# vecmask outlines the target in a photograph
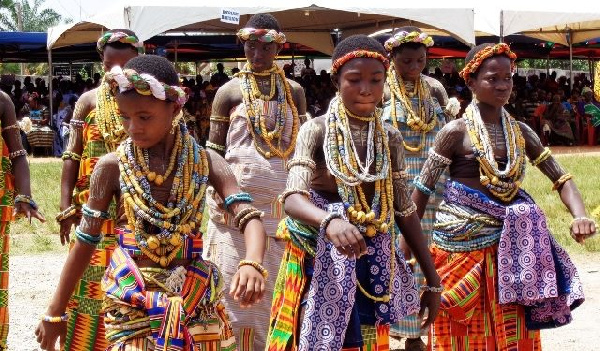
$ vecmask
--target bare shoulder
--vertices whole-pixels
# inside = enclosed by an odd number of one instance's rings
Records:
[[[313,140],[323,140],[325,133],[326,121],[327,115],[322,115],[311,119],[304,123],[300,128],[299,134],[299,138],[316,138]]]
[[[103,174],[107,176],[120,174],[119,169],[119,161],[118,156],[116,152],[111,152],[101,157],[98,161],[94,169],[94,173],[97,170],[102,172]]]
[[[240,80],[238,77],[234,77],[219,88],[216,93],[213,103],[213,109],[217,108],[216,109],[217,113],[221,115],[227,115],[230,109],[236,106],[241,103],[243,99],[240,87]]]
[[[436,135],[434,147],[436,152],[446,157],[450,158],[456,152],[462,149],[463,140],[464,140],[466,132],[466,125],[464,119],[460,117],[460,119],[453,120],[446,124]]]
[[[440,105],[445,106],[447,102],[448,98],[447,93],[442,83],[440,82],[436,79],[432,77],[426,75],[422,75],[423,77],[430,87],[431,92],[433,96],[437,98]]]
[[[0,102],[4,103],[7,102],[11,102],[12,104],[12,101],[9,95],[4,92],[5,91],[0,90]]]

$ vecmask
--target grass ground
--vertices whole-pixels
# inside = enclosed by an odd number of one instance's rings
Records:
[[[33,194],[47,220],[44,224],[34,221],[31,225],[25,221],[18,221],[12,225],[12,242],[11,255],[61,250],[58,234],[58,224],[53,220],[58,211],[58,207],[60,191],[60,175],[62,162],[49,162],[34,162],[30,164]],[[573,253],[596,252],[600,251],[600,237],[589,240],[582,246],[574,242],[569,235],[568,227],[572,217],[559,199],[556,192],[551,190],[552,183],[543,176],[539,170],[528,167],[524,187],[533,197],[545,212],[548,218],[548,225],[560,244]],[[571,154],[567,155],[558,155],[557,158],[563,167],[575,176],[575,180],[582,194],[587,210],[591,212],[600,206],[600,176],[597,172],[600,168],[600,156],[592,156],[580,154]]]

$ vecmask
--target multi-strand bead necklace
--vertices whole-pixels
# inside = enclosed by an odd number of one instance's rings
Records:
[[[476,103],[471,103],[467,108],[465,112],[465,120],[467,129],[473,148],[474,154],[480,165],[480,182],[496,197],[505,202],[511,201],[518,192],[525,173],[525,142],[519,127],[517,121],[508,114],[505,109],[502,109],[501,122],[504,134],[505,141],[505,145],[507,152],[507,163],[504,170],[500,170],[494,154],[494,147],[481,116],[480,111]]]
[[[390,88],[391,120],[394,127],[398,128],[397,121],[396,100],[400,101],[403,110],[406,117],[406,123],[411,130],[421,133],[421,140],[419,145],[415,146],[411,146],[404,142],[404,146],[407,151],[414,152],[418,152],[422,150],[425,145],[426,135],[428,132],[434,129],[437,123],[437,119],[435,115],[434,102],[428,86],[422,77],[414,84],[414,90],[411,92],[407,92],[405,84],[401,77],[397,75],[393,63],[388,70],[388,77],[387,82]],[[414,112],[411,98],[416,95],[418,99],[418,111]]]
[[[120,143],[127,138],[127,134],[124,129],[121,122],[121,115],[114,96],[108,84],[103,80],[97,90],[96,95],[96,100],[95,121],[98,129],[104,141],[106,147],[109,152],[114,152]]]
[[[146,150],[141,150],[133,144],[130,139],[125,142],[118,148],[121,190],[129,229],[134,231],[136,240],[143,254],[153,261],[165,268],[175,258],[184,240],[183,236],[195,237],[200,226],[205,204],[205,194],[208,178],[208,162],[204,149],[197,144],[182,123],[176,130],[179,135],[173,148],[172,160],[177,159],[177,165],[167,205],[160,204],[151,194],[151,181],[158,185],[156,174],[153,181],[148,165],[149,160],[145,159]],[[147,225],[155,226],[160,231],[156,234],[147,233]],[[163,176],[163,182],[168,177],[170,172]]]
[[[243,101],[247,110],[247,117],[250,125],[249,130],[253,138],[260,137],[268,147],[268,150],[264,150],[255,142],[255,146],[258,152],[266,158],[274,156],[284,159],[288,158],[294,150],[296,138],[298,133],[300,123],[298,113],[294,103],[289,83],[286,80],[284,72],[279,67],[275,65],[270,69],[260,73],[252,71],[250,65],[246,64],[243,70],[239,72],[240,84],[243,97]],[[277,94],[277,106],[275,124],[273,129],[269,130],[267,126],[267,117],[264,112],[265,108],[265,104],[273,99]],[[292,112],[292,133],[289,144],[286,148],[282,145],[288,105]],[[256,76],[270,76],[270,93],[267,95],[262,93],[259,88],[256,81]]]

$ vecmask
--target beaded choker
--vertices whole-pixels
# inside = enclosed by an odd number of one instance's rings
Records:
[[[389,59],[384,56],[380,53],[374,51],[362,50],[357,50],[350,52],[332,62],[331,74],[337,74],[342,66],[352,59],[359,58],[373,58],[381,61],[387,71],[389,67]]]
[[[467,63],[463,69],[459,74],[465,81],[469,80],[471,74],[475,73],[477,71],[484,60],[493,56],[506,55],[511,61],[511,70],[515,70],[515,61],[517,57],[515,53],[511,51],[509,45],[505,43],[499,43],[492,46],[489,46],[481,50]]]
[[[505,170],[500,170],[494,156],[494,148],[476,103],[471,103],[467,108],[465,112],[465,121],[472,145],[474,154],[480,165],[480,182],[496,197],[505,202],[511,201],[517,194],[525,173],[525,142],[519,127],[517,121],[508,114],[505,109],[502,109],[501,121],[504,134],[508,160]]]
[[[386,41],[384,45],[385,49],[390,53],[394,48],[406,43],[421,43],[426,47],[430,47],[434,45],[434,41],[432,37],[425,33],[416,31],[411,32],[403,31],[399,31]]]
[[[391,94],[391,120],[394,127],[398,129],[397,116],[396,100],[400,101],[406,119],[406,123],[411,130],[422,133],[421,141],[418,146],[411,146],[403,142],[404,148],[411,152],[418,152],[422,150],[425,145],[425,141],[426,135],[429,131],[433,130],[437,123],[434,106],[435,106],[430,90],[426,82],[421,76],[415,84],[415,92],[410,93],[406,91],[405,85],[400,75],[397,74],[393,63],[388,71],[387,85],[389,85]],[[418,112],[414,112],[410,94],[418,96]]]
[[[123,32],[111,32],[109,31],[99,38],[97,44],[97,51],[102,54],[107,43],[119,42],[129,44],[138,51],[139,55],[144,53],[144,47],[143,42],[139,41],[138,36],[128,34]]]
[[[248,62],[239,73],[240,83],[244,103],[247,111],[247,117],[250,127],[248,128],[254,139],[260,137],[268,147],[268,150],[264,150],[255,142],[256,149],[263,157],[268,158],[275,156],[286,160],[294,150],[297,135],[300,123],[298,113],[294,103],[289,83],[286,80],[284,72],[279,67],[275,65],[269,70],[264,72],[256,73],[252,71]],[[268,130],[267,125],[267,117],[264,112],[266,102],[272,100],[276,95],[277,103],[275,125],[272,130]],[[289,144],[286,148],[282,145],[288,105],[292,112],[292,133]],[[256,75],[263,76],[270,76],[271,82],[271,91],[269,95],[264,95],[259,89],[256,82]]]
[[[107,151],[114,152],[120,143],[127,138],[127,134],[124,129],[121,122],[121,115],[116,102],[115,97],[108,84],[105,77],[102,81],[96,92],[96,106],[95,121],[99,131],[104,141]]]
[[[123,69],[119,66],[114,66],[110,72],[106,73],[105,77],[114,93],[134,90],[141,95],[151,95],[160,100],[175,102],[183,106],[187,100],[187,95],[181,87],[177,86],[171,86],[161,82],[151,75],[146,73],[139,73],[131,69]]]
[[[239,39],[243,41],[254,40],[267,43],[274,42],[280,44],[284,44],[286,41],[286,37],[284,33],[276,31],[275,29],[265,29],[247,28],[243,28],[238,31],[237,35]]]
[[[134,231],[137,244],[140,248],[143,254],[153,261],[165,268],[175,258],[184,241],[183,236],[195,237],[202,234],[198,232],[200,226],[205,205],[205,192],[207,184],[209,171],[207,158],[204,149],[198,145],[188,131],[184,124],[180,124],[178,130],[180,136],[174,148],[176,152],[177,165],[171,188],[169,199],[166,206],[154,199],[151,193],[151,177],[147,167],[148,161],[144,159],[145,150],[141,150],[132,143],[131,139],[127,139],[118,149],[119,160],[121,192],[124,200],[124,206],[129,228]],[[156,228],[157,233],[147,233],[150,227]]]

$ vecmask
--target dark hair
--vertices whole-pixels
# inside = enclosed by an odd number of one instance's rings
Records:
[[[342,40],[335,48],[332,57],[332,62],[333,62],[347,54],[353,51],[360,50],[366,50],[376,52],[382,55],[387,57],[387,54],[382,44],[373,38],[369,37],[365,35],[360,34],[358,35],[353,35]]]
[[[127,62],[124,68],[133,69],[139,74],[144,73],[149,74],[156,78],[159,81],[168,85],[177,86],[179,85],[179,78],[172,63],[168,60],[166,58],[154,55],[144,55],[133,58]]]
[[[121,50],[130,49],[136,52],[137,54],[137,48],[135,48],[132,44],[120,42],[121,41],[115,41],[117,42],[108,43],[104,46],[106,47],[110,47],[117,50]],[[131,30],[127,29],[113,29],[107,32],[108,33],[122,32],[131,36],[137,36],[135,32]]]
[[[403,49],[407,48],[409,49],[416,50],[422,47],[427,48],[424,43],[408,42],[393,48],[391,52],[392,56],[400,53]],[[413,26],[402,26],[404,27],[400,27],[394,32],[394,36],[396,33],[403,32],[409,32],[407,33],[415,32],[422,33],[422,30],[420,28]]]
[[[281,28],[278,21],[273,15],[266,13],[260,13],[254,15],[250,18],[246,24],[246,27],[249,27],[257,29],[273,29],[281,33]]]

